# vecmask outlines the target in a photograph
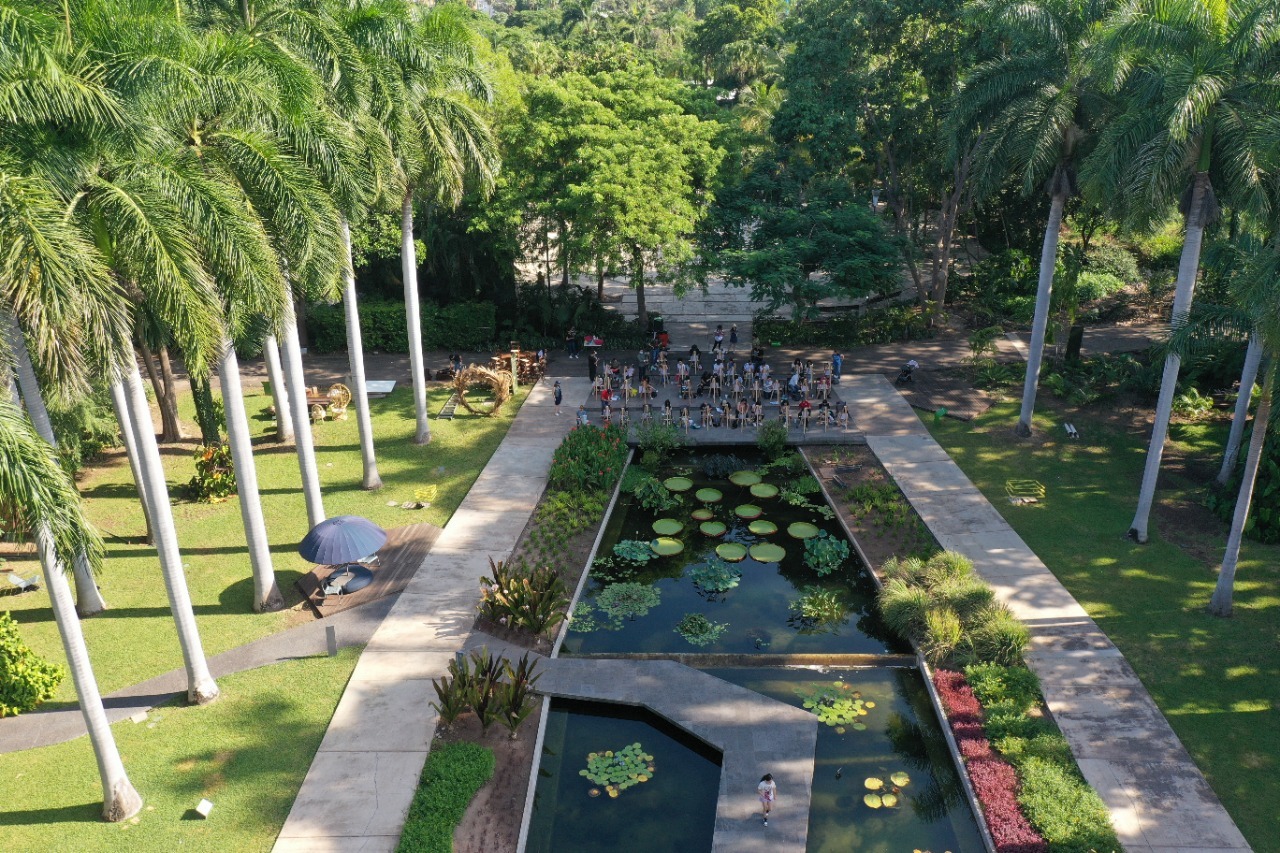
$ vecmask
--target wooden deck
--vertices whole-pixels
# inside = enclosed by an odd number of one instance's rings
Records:
[[[318,566],[297,580],[296,585],[315,614],[320,618],[402,591],[423,561],[442,529],[432,524],[422,523],[388,530],[388,540],[378,553],[379,561],[371,566],[372,582],[364,588],[349,594],[325,596],[322,589],[323,581],[335,568],[331,566]]]

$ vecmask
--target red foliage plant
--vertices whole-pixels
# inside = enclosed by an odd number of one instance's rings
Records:
[[[1048,845],[1025,818],[1017,800],[1018,781],[1014,768],[995,754],[984,732],[982,708],[962,673],[939,669],[934,674],[934,682],[978,799],[981,804],[991,836],[999,853],[1047,853]]]

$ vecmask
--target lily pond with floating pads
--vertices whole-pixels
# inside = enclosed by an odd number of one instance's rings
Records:
[[[884,627],[874,609],[875,587],[810,475],[768,468],[755,449],[732,448],[744,467],[717,477],[706,472],[723,454],[688,451],[654,474],[677,502],[665,508],[646,509],[634,495],[622,494],[610,518],[562,648],[564,654],[678,653],[743,654],[875,654],[909,652],[909,648]],[[704,630],[690,634],[690,615]],[[710,637],[705,623],[721,627]]]

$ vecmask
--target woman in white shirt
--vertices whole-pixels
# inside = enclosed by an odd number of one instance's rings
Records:
[[[768,818],[773,804],[776,799],[777,787],[771,774],[765,774],[758,785],[757,788],[758,797],[762,805],[763,811],[764,825],[768,826]]]

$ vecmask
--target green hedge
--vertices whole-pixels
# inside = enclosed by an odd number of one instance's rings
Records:
[[[462,350],[486,350],[496,343],[505,347],[506,341],[497,341],[495,305],[489,302],[461,302],[442,307],[427,301],[421,304],[423,346],[427,349]],[[408,353],[407,318],[403,302],[363,301],[359,305],[363,348],[368,352]],[[331,305],[321,303],[308,306],[307,324],[311,351],[319,353],[330,353],[346,351],[346,326],[343,304],[339,303]]]
[[[44,660],[23,643],[18,631],[18,625],[8,612],[0,613],[0,717],[13,716],[30,711],[52,696],[67,673],[64,667]]]
[[[452,853],[454,832],[476,792],[492,777],[495,767],[495,758],[492,750],[474,743],[461,742],[434,747],[428,756],[398,847],[399,853]]]
[[[830,347],[835,349],[922,339],[931,335],[917,305],[896,305],[871,310],[862,315],[851,313],[819,320],[802,321],[757,315],[753,323],[753,334],[766,345],[792,345]]]

